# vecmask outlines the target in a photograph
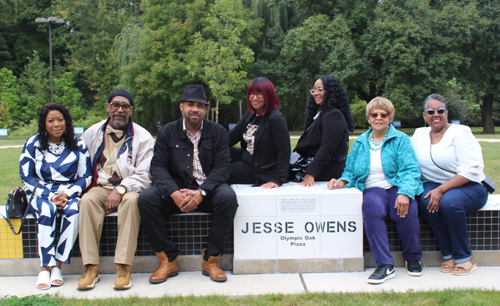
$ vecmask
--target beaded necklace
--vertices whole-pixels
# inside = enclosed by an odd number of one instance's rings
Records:
[[[370,150],[375,151],[381,150],[383,144],[387,139],[388,135],[387,131],[384,137],[381,141],[377,143],[374,141],[373,134],[373,130],[372,130],[369,135],[369,144]]]
[[[48,147],[49,151],[53,153],[54,154],[58,154],[58,155],[62,153],[63,152],[65,148],[65,144],[64,140],[59,144],[55,144],[48,140]]]

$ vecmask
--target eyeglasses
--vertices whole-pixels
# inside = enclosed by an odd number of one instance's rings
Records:
[[[435,115],[436,111],[439,115],[443,115],[446,111],[446,109],[442,108],[435,110],[431,109],[427,109],[426,111],[429,116],[431,116]]]
[[[114,101],[116,102],[111,102],[109,103],[114,110],[118,110],[120,107],[121,106],[123,110],[123,111],[127,112],[131,110],[132,108],[132,106],[130,104],[126,103],[121,103]]]
[[[370,111],[369,116],[370,116],[374,119],[377,119],[379,116],[380,114],[380,117],[384,119],[388,117],[389,115],[390,114],[383,112],[385,113],[371,113]]]
[[[313,94],[317,91],[320,93],[325,92],[323,91],[327,91],[323,88],[321,88],[315,89],[314,88],[310,90],[310,93]]]
[[[249,99],[253,99],[256,96],[260,99],[264,97],[264,93],[260,92],[258,93],[250,93],[249,95]]]

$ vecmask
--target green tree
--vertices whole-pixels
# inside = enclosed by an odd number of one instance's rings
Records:
[[[41,61],[38,52],[34,51],[32,56],[28,58],[29,62],[25,66],[20,78],[19,79],[21,86],[21,113],[18,119],[24,123],[28,123],[29,121],[38,117],[40,111],[45,104],[50,102],[50,92],[49,69],[45,63]]]
[[[20,86],[16,77],[14,76],[12,71],[4,67],[0,69],[0,127],[2,128],[11,127],[14,119],[19,117],[21,112],[20,104]]]
[[[425,97],[434,92],[444,92],[448,81],[470,67],[471,62],[469,57],[461,51],[464,44],[470,44],[474,37],[473,33],[480,20],[477,10],[473,4],[463,5],[452,3],[445,4],[442,9],[435,9],[430,6],[428,0],[414,0],[410,1],[392,0],[381,1],[375,10],[376,18],[368,28],[366,33],[360,37],[365,58],[370,60],[365,72],[370,76],[369,83],[365,88],[375,87],[375,92],[380,92],[394,103],[396,110],[396,118],[404,120],[402,124],[414,125],[420,123],[421,104]]]
[[[74,120],[79,120],[85,116],[86,110],[81,92],[76,88],[73,76],[73,72],[60,72],[54,79],[54,102],[59,103],[65,106],[70,112]]]
[[[219,102],[227,104],[232,102],[234,98],[228,94],[245,86],[249,82],[246,78],[247,72],[242,69],[254,60],[252,50],[249,46],[255,42],[260,33],[258,31],[261,25],[261,19],[253,19],[253,13],[243,7],[239,0],[218,0],[210,9],[210,14],[204,20],[205,25],[202,31],[195,34],[195,39],[192,47],[186,57],[188,64],[186,68],[190,74],[196,76],[208,85],[216,99],[216,122],[218,122]]]
[[[473,63],[470,70],[464,71],[464,81],[472,85],[481,98],[481,109],[483,128],[483,134],[491,134],[495,133],[493,117],[493,104],[500,89],[500,0],[477,0],[475,2],[482,18],[482,22],[475,32],[475,38],[470,45],[465,45],[464,48],[469,53]]]
[[[244,78],[245,64],[253,54],[249,46],[255,41],[260,26],[249,11],[242,7],[240,2],[195,0],[187,1],[172,0],[168,1],[150,0],[142,4],[144,26],[125,27],[115,42],[115,47],[120,64],[121,85],[130,88],[136,100],[134,119],[153,131],[158,121],[165,123],[176,119],[179,115],[178,99],[182,97],[182,92],[187,84],[204,84],[208,100],[216,99],[216,91],[220,90],[219,98],[223,101],[230,101],[230,94],[236,90],[241,94],[245,88],[237,85],[242,83]],[[215,14],[218,4],[222,12],[222,23],[219,29],[219,20]],[[219,86],[216,80],[216,69],[219,74]],[[218,35],[222,34],[219,42]]]
[[[105,99],[111,90],[119,83],[118,67],[118,61],[113,55],[112,48],[115,38],[127,24],[132,23],[136,18],[134,4],[141,1],[117,0],[92,0],[88,1],[60,0],[54,0],[54,5],[61,17],[70,22],[70,30],[57,38],[65,42],[69,51],[68,56],[68,66],[74,74],[77,85],[82,90],[87,101],[91,103]]]

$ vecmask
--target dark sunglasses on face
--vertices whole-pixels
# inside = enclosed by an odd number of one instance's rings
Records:
[[[437,111],[437,114],[442,115],[445,113],[446,109],[442,108],[435,110],[431,109],[427,109],[426,111],[429,116],[433,116]]]
[[[384,119],[388,117],[388,113],[371,113],[370,111],[369,115],[374,119],[377,119],[379,116],[380,114],[380,117]]]
[[[130,104],[126,103],[121,103],[114,101],[116,102],[110,102],[111,107],[115,110],[118,110],[120,107],[121,106],[123,110],[127,112],[131,110],[132,106]]]

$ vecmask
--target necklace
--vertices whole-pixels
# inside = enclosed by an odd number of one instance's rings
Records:
[[[378,143],[374,141],[373,134],[373,130],[372,130],[369,135],[369,146],[372,151],[376,151],[381,150],[383,144],[387,139],[388,135],[387,131],[383,139],[379,142]]]
[[[448,123],[440,132],[432,136],[433,139],[435,137],[438,136],[450,126]],[[431,136],[432,134],[432,129],[431,131]]]
[[[48,140],[48,147],[49,151],[53,153],[54,154],[58,154],[58,155],[62,153],[63,152],[65,148],[65,144],[64,140],[59,144],[55,144]]]
[[[314,117],[313,120],[316,120],[320,115],[322,111],[320,109]]]

